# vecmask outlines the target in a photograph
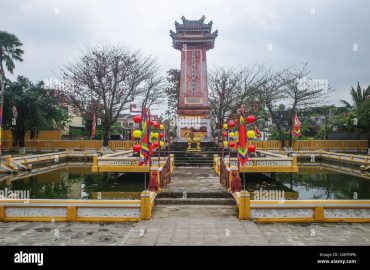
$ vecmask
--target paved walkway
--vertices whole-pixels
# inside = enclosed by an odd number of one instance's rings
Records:
[[[164,191],[173,192],[184,192],[182,191],[191,192],[224,192],[225,188],[221,184],[218,176],[212,168],[206,167],[176,167],[170,183],[164,189]]]
[[[149,221],[141,221],[137,223],[64,223],[18,222],[0,223],[0,245],[151,245],[279,245],[370,245],[370,224],[327,223],[323,224],[296,224],[290,223],[256,224],[251,221],[239,221],[236,217],[236,209],[232,206],[188,206],[181,205],[177,206],[157,206],[154,211],[153,219]]]
[[[251,221],[240,221],[237,217],[237,210],[235,206],[221,205],[158,205],[154,208],[152,220],[135,223],[62,223],[18,222],[0,223],[0,245],[151,245],[286,245],[370,245],[370,224],[325,223],[321,224],[299,224],[289,223],[257,224]],[[218,177],[208,168],[176,168],[176,173],[166,191],[208,192],[225,190],[219,183]]]

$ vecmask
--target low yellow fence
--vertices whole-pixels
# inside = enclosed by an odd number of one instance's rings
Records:
[[[36,137],[32,139],[33,140],[61,140],[62,132],[59,130],[43,130],[39,132]],[[1,137],[3,141],[11,141],[13,140],[13,136],[11,131],[9,130],[2,130]],[[30,133],[28,131],[25,136],[25,140],[31,140],[30,137]]]
[[[85,151],[72,151],[66,150],[66,151],[44,154],[31,155],[14,157],[10,155],[6,155],[4,163],[0,164],[0,172],[16,172],[19,170],[26,170],[31,169],[33,164],[40,163],[50,162],[59,163],[62,159],[75,158],[81,158],[86,161],[88,157],[89,158],[94,157],[94,153],[89,152]]]
[[[251,200],[249,192],[245,191],[233,193],[239,212],[239,219],[246,220],[254,220],[257,222],[370,222],[370,200]]]
[[[355,151],[367,151],[368,147],[368,143],[367,140],[309,140],[305,141],[294,141],[292,146],[293,150],[329,150],[344,151],[348,150]]]
[[[56,200],[42,199],[20,200],[0,200],[0,221],[11,222],[19,221],[32,222],[50,222],[54,221],[65,222],[118,222],[135,221],[151,219],[152,211],[156,194],[155,192],[143,191],[140,200]]]
[[[316,159],[322,159],[336,161],[341,161],[345,163],[348,163],[356,165],[360,165],[369,166],[370,164],[370,160],[369,156],[365,155],[359,155],[347,154],[332,152],[327,152],[322,150],[318,151],[307,151],[303,150],[295,153],[296,156],[301,157],[310,157]]]
[[[316,150],[353,151],[359,152],[360,151],[367,151],[368,147],[368,142],[365,140],[309,140],[305,141],[293,141],[292,150]],[[97,150],[102,148],[103,142],[102,140],[62,140],[52,138],[54,139],[36,140],[25,140],[25,147],[28,149],[37,151],[42,150],[71,149],[93,149]],[[269,141],[251,141],[249,142],[255,144],[258,150],[283,150],[281,142],[276,140]],[[127,149],[132,148],[134,141],[110,140],[108,147],[114,150]],[[2,148],[8,150],[14,149],[12,140],[5,136],[2,141]],[[289,145],[287,141],[285,145]]]
[[[86,140],[83,139],[79,140],[25,140],[25,146],[28,151],[51,151],[63,149],[93,150],[97,150],[101,149],[103,145],[103,141],[99,140]],[[134,143],[135,142],[129,141],[109,141],[108,147],[114,150],[127,149],[131,149]],[[2,149],[9,150],[13,150],[13,142],[10,140],[2,140]]]

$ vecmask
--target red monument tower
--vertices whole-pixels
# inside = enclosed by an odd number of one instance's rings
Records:
[[[215,39],[219,35],[217,31],[212,32],[212,21],[204,24],[205,16],[203,16],[198,20],[188,20],[182,16],[182,24],[175,22],[175,28],[176,32],[170,31],[170,35],[173,41],[173,47],[181,52],[181,66],[180,85],[178,106],[177,137],[183,138],[190,134],[204,138],[211,138],[211,131],[209,115],[208,92],[207,72],[206,51],[213,48]]]

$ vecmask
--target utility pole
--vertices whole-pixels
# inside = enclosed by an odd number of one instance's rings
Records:
[[[3,113],[4,93],[5,87],[4,89],[5,82],[3,74],[2,73],[0,77],[1,83],[0,81],[1,86],[0,99],[0,166],[1,168],[2,150],[2,129]]]

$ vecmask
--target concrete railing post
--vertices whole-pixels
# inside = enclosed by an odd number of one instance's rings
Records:
[[[250,193],[247,191],[246,190],[242,190],[240,193],[239,210],[239,219],[244,220],[249,220],[250,218]]]
[[[150,220],[151,218],[151,205],[150,198],[151,192],[146,190],[141,193],[141,213],[140,218],[143,220]]]

